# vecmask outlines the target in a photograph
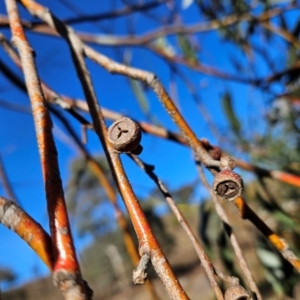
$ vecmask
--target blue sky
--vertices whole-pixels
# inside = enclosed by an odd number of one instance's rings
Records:
[[[0,106],[0,153],[11,182],[23,208],[48,230],[45,196],[32,116],[28,114],[7,110]],[[29,32],[27,36],[35,52],[39,75],[56,92],[76,98],[85,98],[71,61],[66,43],[60,39]],[[246,85],[223,81],[181,68],[199,90],[199,94],[215,123],[225,136],[228,126],[221,107],[219,97],[227,89],[231,90],[235,99],[234,107],[240,116],[246,117],[250,110],[264,110],[261,101],[263,97],[260,91]],[[172,189],[183,184],[194,181],[197,177],[191,152],[185,147],[144,134],[142,142],[144,150],[140,157],[147,162],[155,165],[157,173]],[[118,111],[139,120],[147,120],[133,94],[127,78],[117,75],[112,75],[92,62],[87,62],[93,79],[98,98],[103,107]],[[0,231],[1,242],[0,255],[0,266],[12,267],[19,277],[17,284],[34,278],[33,267],[38,268],[41,275],[47,273],[46,268],[32,250],[15,234],[1,226]],[[121,62],[125,52],[131,51],[131,65],[156,73],[168,91],[170,90],[170,69],[162,60],[148,50],[140,48],[125,49],[94,46],[102,53]],[[244,54],[227,43],[221,42],[217,33],[205,33],[198,38],[201,49],[199,56],[201,61],[232,73],[234,70],[228,58],[228,54],[241,58]],[[180,80],[176,80],[177,97],[182,114],[187,118],[190,125],[199,137],[206,137],[213,143],[217,143],[200,114],[186,87]],[[78,154],[61,123],[54,118],[54,134],[59,156],[60,169],[64,187],[68,180],[70,163]],[[120,35],[126,34],[130,25],[127,18],[119,18],[115,21],[109,20],[98,22],[99,28],[84,23],[73,27],[78,30],[96,33],[111,33],[110,30]],[[129,159],[124,158],[125,167],[132,185],[138,196],[144,196],[154,185]],[[29,107],[29,98],[12,85],[0,72],[0,99]],[[147,94],[151,111],[163,126],[171,130],[177,131],[177,129],[152,92],[150,90]],[[81,1],[72,1],[83,14],[110,11],[112,7],[111,3],[117,3],[117,7],[123,7],[118,1],[101,1],[101,8],[98,1],[94,0],[87,5]],[[137,34],[157,28],[157,23],[137,13],[131,21]],[[62,18],[74,16],[73,12],[68,9],[58,1],[41,1],[45,5],[49,5],[53,13]],[[183,12],[182,23],[191,24],[199,21],[199,13],[193,5]],[[93,153],[102,153],[102,148],[94,132],[89,132],[87,148]],[[0,58],[22,78],[22,74],[13,64],[0,47]],[[255,124],[247,122],[244,129],[260,130],[262,123],[258,118]],[[76,247],[79,252],[90,240],[79,240],[74,232]],[[75,129],[80,133],[80,127],[77,122],[69,118]],[[22,7],[22,18],[33,19]],[[0,2],[0,14],[6,14],[5,5]],[[156,11],[162,16],[166,13],[163,5]],[[11,38],[9,30],[0,28],[7,38]],[[266,75],[265,67],[261,62],[259,72]],[[5,196],[5,192],[0,185],[0,195]],[[274,59],[279,59],[276,53],[274,50]],[[290,13],[291,18],[295,18],[295,13]],[[282,43],[279,38],[278,47]],[[170,41],[175,39],[171,36]]]

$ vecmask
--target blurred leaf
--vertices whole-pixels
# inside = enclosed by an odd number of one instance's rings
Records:
[[[198,64],[197,54],[194,48],[188,38],[183,34],[178,34],[177,37],[177,41],[178,39],[179,46],[183,54],[184,58],[186,58],[189,62],[194,64]]]
[[[181,5],[183,10],[184,8],[184,10],[188,8],[192,5],[192,4],[194,0],[182,0],[182,4]]]
[[[294,220],[289,216],[287,214],[280,211],[276,211],[273,215],[276,220],[286,227],[293,229],[294,228],[296,224]]]
[[[235,266],[234,256],[231,248],[228,244],[228,238],[226,233],[225,232],[224,228],[222,228],[219,233],[218,240],[217,238],[217,242],[219,249],[218,253],[219,251],[220,258],[222,262],[231,275],[236,277],[241,278]]]
[[[238,118],[237,118],[232,105],[232,99],[231,94],[227,91],[222,97],[222,102],[224,111],[226,116],[233,131],[237,137],[240,137],[240,134],[241,126]]]
[[[231,5],[233,6],[231,6],[233,11],[230,13],[244,13],[249,11],[249,7],[246,1],[241,1],[231,0]]]
[[[211,213],[211,210],[207,204],[206,206],[207,202],[205,201],[204,201],[200,204],[199,209],[200,209],[199,228],[199,233],[200,237],[205,245],[206,246],[211,250],[211,242],[209,238],[210,236],[208,233],[207,228],[208,230],[209,221]]]
[[[163,36],[164,37],[160,37],[156,39],[155,38],[154,45],[159,51],[161,51],[168,56],[173,57],[174,57],[176,53],[174,47],[168,42],[167,38]]]
[[[292,66],[296,64],[298,62],[299,58],[299,53],[298,49],[291,45],[288,50],[287,57],[286,55],[287,59],[287,65],[291,67]]]
[[[176,202],[183,202],[185,203],[190,202],[192,196],[194,192],[195,187],[195,183],[191,183],[183,186],[176,190],[172,192],[173,197]]]
[[[157,118],[153,115],[152,114],[150,108],[149,101],[144,90],[142,83],[139,81],[129,78],[130,85],[135,95],[139,105],[142,111],[149,120],[156,125],[160,125],[160,123]]]
[[[258,248],[257,251],[257,253],[260,259],[264,265],[270,268],[277,268],[281,267],[281,262],[277,255],[272,251],[266,250],[267,249]]]
[[[142,84],[138,81],[133,79],[129,79],[130,83],[130,85],[137,99],[140,106],[140,107],[145,114],[148,115],[150,111],[149,104],[148,100],[143,89]]]
[[[268,0],[268,3],[272,5],[285,4],[291,3],[295,1],[293,0]]]

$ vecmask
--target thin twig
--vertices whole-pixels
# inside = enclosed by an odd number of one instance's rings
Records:
[[[30,107],[22,105],[14,104],[16,103],[11,103],[10,101],[2,100],[0,98],[0,107],[4,109],[11,110],[15,112],[25,113],[26,114],[31,115],[32,113]]]
[[[214,266],[205,252],[201,244],[193,232],[185,218],[176,205],[172,197],[166,187],[153,171],[154,167],[145,163],[135,155],[129,155],[137,165],[153,180],[165,198],[167,202],[177,219],[179,223],[182,227],[190,239],[195,250],[205,271],[217,298],[218,299],[224,299],[223,294],[215,278]]]
[[[8,198],[9,198],[16,203],[20,205],[19,202],[19,201],[11,185],[5,170],[2,160],[1,155],[0,156],[0,178],[2,182],[4,188],[7,194]]]
[[[179,128],[183,136],[186,141],[194,151],[198,158],[205,166],[210,167],[219,167],[219,161],[212,159],[203,146],[199,141],[197,137],[188,124],[182,116],[173,102],[170,98],[163,86],[157,77],[153,74],[149,72],[120,64],[97,52],[90,47],[84,46],[83,50],[86,56],[93,60],[111,73],[114,74],[120,74],[140,81],[148,85],[154,92],[174,122]]]
[[[276,16],[281,13],[291,10],[300,8],[297,3],[293,3],[284,7],[271,9],[256,17],[248,13],[243,15],[233,15],[227,16],[220,20],[213,20],[205,23],[201,22],[190,26],[182,25],[176,25],[160,28],[154,31],[139,37],[120,37],[113,35],[93,35],[86,33],[77,33],[77,34],[83,42],[103,45],[108,46],[144,46],[158,55],[171,62],[184,65],[198,72],[217,77],[227,80],[231,80],[243,83],[252,84],[256,86],[263,86],[268,83],[268,78],[273,76],[268,76],[264,78],[257,79],[243,78],[241,76],[230,74],[212,67],[201,64],[192,64],[183,57],[179,56],[169,56],[161,49],[155,48],[150,42],[162,36],[166,36],[176,34],[190,34],[210,31],[235,24],[236,22],[250,21],[258,23],[267,24],[265,21]],[[38,26],[34,26],[34,23],[23,21],[24,26],[32,30],[46,34],[58,36],[57,32],[52,28],[47,27],[43,24]],[[4,16],[1,16],[0,21],[0,25],[4,26],[8,23]]]
[[[8,200],[0,196],[0,221],[3,225],[17,233],[23,240],[27,242],[29,246],[33,249],[51,271],[53,270],[53,254],[50,235],[42,228],[42,226],[33,219],[14,202]]]
[[[148,44],[157,38],[180,34],[190,34],[201,33],[215,30],[235,24],[235,23],[251,21],[258,23],[264,22],[285,12],[299,8],[299,4],[295,3],[292,3],[284,7],[275,8],[265,11],[258,16],[254,16],[250,13],[246,13],[242,15],[238,14],[229,15],[222,18],[205,22],[201,22],[190,25],[185,25],[185,24],[165,26],[139,36],[135,36],[125,37],[113,35],[90,35],[92,34],[78,32],[77,34],[83,42],[94,43],[92,42],[105,46],[135,46]],[[58,36],[55,30],[45,26],[45,24],[23,21],[24,27],[37,32]],[[0,23],[1,26],[6,26],[8,23],[7,17],[1,14]],[[71,19],[62,20],[62,22],[70,24]],[[158,6],[161,1],[157,1]],[[99,13],[98,17],[102,17]]]
[[[274,33],[281,37],[285,40],[287,41],[295,47],[295,48],[300,49],[300,43],[297,37],[292,34],[292,33],[288,31],[283,28],[276,26],[275,25],[268,22],[261,22],[260,25],[273,33]]]
[[[98,180],[100,185],[102,186],[107,196],[114,208],[116,217],[118,224],[121,229],[123,233],[123,238],[125,247],[130,258],[134,266],[138,266],[140,260],[138,252],[131,233],[129,227],[128,222],[125,217],[117,202],[117,197],[116,193],[114,189],[110,183],[101,166],[92,156],[87,149],[80,140],[76,133],[71,126],[64,116],[58,111],[52,109],[51,111],[58,117],[65,127],[75,142],[82,156],[86,159],[88,166]],[[151,280],[147,280],[145,284],[153,300],[158,300],[160,299],[155,290]]]
[[[233,231],[226,213],[220,204],[218,199],[212,190],[204,174],[201,164],[197,163],[197,167],[200,179],[209,192],[212,199],[214,203],[216,211],[223,223],[226,232],[229,237],[231,243],[234,251],[238,260],[240,266],[251,290],[256,296],[258,300],[262,300],[263,299],[257,286],[250,270],[244,257],[243,253],[235,235]]]

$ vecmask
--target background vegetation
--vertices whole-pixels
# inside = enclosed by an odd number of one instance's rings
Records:
[[[148,292],[132,286],[131,274],[137,263],[135,252],[141,245],[141,236],[136,237],[124,204],[118,193],[122,188],[114,179],[116,167],[107,162],[107,146],[101,146],[94,132],[98,133],[92,110],[86,104],[87,93],[76,51],[72,47],[72,36],[58,21],[73,27],[80,40],[104,57],[103,61],[81,45],[107,125],[124,115],[129,116],[141,125],[143,152],[138,156],[145,162],[149,177],[125,154],[120,155],[128,177],[153,232],[190,298],[200,297],[198,288],[205,288],[201,299],[213,299],[214,294],[205,277],[196,254],[165,200],[172,195],[175,205],[183,213],[215,269],[217,283],[223,292],[235,284],[232,276],[239,278],[239,284],[248,291],[247,297],[254,299],[296,299],[299,292],[299,272],[300,238],[299,234],[300,140],[300,109],[299,64],[300,4],[296,1],[224,1],[220,0],[144,1],[108,1],[102,4],[93,1],[87,5],[77,1],[60,0],[54,3],[45,3],[56,18],[53,27],[31,1],[19,1],[18,8],[29,43],[36,55],[35,59],[48,109],[52,118],[67,206],[76,247],[81,249],[79,256],[83,276],[95,291],[95,296],[110,299],[124,296],[157,299],[167,297],[159,282],[155,271],[149,266]],[[1,169],[2,195],[20,204],[24,209],[47,228],[45,217],[38,217],[45,206],[35,207],[25,197],[45,197],[42,188],[37,195],[19,189],[15,179],[26,182],[25,171],[15,171],[21,162],[33,180],[42,181],[42,174],[37,170],[39,162],[31,110],[28,105],[30,88],[23,78],[24,63],[17,62],[14,46],[20,50],[17,44],[8,42],[16,34],[6,11],[11,1],[1,4],[0,26],[1,34],[0,71],[1,75],[0,120],[3,137],[0,148],[2,158]],[[180,122],[172,123],[172,119],[180,113],[198,138],[206,138],[199,143],[212,158],[219,160],[221,152],[234,158],[237,164],[236,172],[242,175],[244,182],[243,199],[260,218],[260,221],[237,201],[230,202],[213,197],[201,175],[201,163],[208,167],[204,174],[211,186],[216,169],[200,159],[193,143]],[[152,89],[156,90],[134,68],[132,72],[125,67],[132,67],[155,73],[179,110],[172,114],[160,93],[161,105]],[[261,295],[256,294],[234,245],[232,234],[236,237]],[[0,282],[11,282],[18,277],[12,265],[10,270],[4,267],[0,270]],[[24,290],[6,294],[3,299],[25,299]],[[165,184],[164,188],[150,181],[157,175]],[[113,61],[119,62],[125,70],[115,70]],[[12,140],[16,148],[12,153],[6,150]],[[135,250],[129,248],[128,237],[133,238]],[[291,259],[286,247],[290,248],[296,260]],[[288,246],[278,246],[283,238]],[[184,295],[177,295],[177,299],[186,299]],[[28,136],[24,141],[22,128]],[[198,279],[198,284],[192,285],[193,279]],[[104,61],[108,56],[112,61]]]

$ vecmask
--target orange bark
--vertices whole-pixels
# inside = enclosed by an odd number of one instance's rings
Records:
[[[50,270],[52,270],[53,260],[52,252],[51,239],[47,232],[42,228],[42,226],[33,219],[17,205],[13,202],[0,197],[0,219],[1,223],[18,234],[37,254],[40,257]]]
[[[300,273],[300,260],[296,256],[291,250],[285,240],[276,234],[266,225],[264,221],[259,218],[256,214],[246,203],[242,197],[238,197],[234,202],[240,213],[240,215],[243,219],[247,219],[259,230],[260,230],[271,243],[294,268]]]
[[[35,125],[42,168],[45,184],[46,196],[47,200],[54,257],[54,262],[53,271],[63,268],[73,272],[78,272],[79,268],[71,235],[60,176],[57,158],[57,153],[52,134],[52,123],[46,105],[37,74],[32,50],[29,45],[23,30],[18,12],[17,7],[13,1],[6,1],[7,8],[9,16],[11,29],[13,34],[13,38],[19,52],[24,73],[27,87],[31,102]]]

